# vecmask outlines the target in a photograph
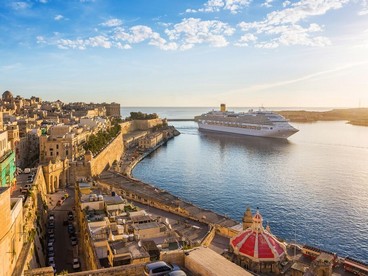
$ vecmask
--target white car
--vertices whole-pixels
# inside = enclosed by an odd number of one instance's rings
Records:
[[[80,263],[78,258],[74,258],[73,261],[73,269],[79,269],[80,267]]]

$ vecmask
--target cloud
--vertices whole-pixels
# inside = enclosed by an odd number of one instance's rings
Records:
[[[55,21],[59,21],[63,19],[64,17],[63,16],[59,14],[60,15],[56,15],[54,18]]]
[[[111,48],[112,44],[107,37],[103,36],[97,36],[86,39],[78,39],[74,40],[64,39],[59,39],[57,42],[57,46],[61,49],[75,49],[84,50],[89,47],[94,47]]]
[[[153,31],[150,27],[142,25],[132,26],[127,32],[122,28],[116,28],[113,38],[114,40],[119,41],[127,42],[130,44],[135,44],[140,43],[147,40],[149,45],[155,46],[163,50],[176,50],[179,46],[174,42],[169,42],[161,37],[159,33]]]
[[[235,43],[235,46],[242,47],[244,47],[249,46],[248,42],[255,42],[258,38],[254,35],[250,33],[248,33],[241,36],[241,37],[237,43]]]
[[[245,7],[249,6],[251,0],[209,0],[204,4],[203,8],[195,9],[188,9],[187,8],[186,13],[207,12],[220,12],[221,10],[225,10],[229,11],[233,14],[235,14]]]
[[[272,4],[270,4],[274,1],[272,0],[267,0],[262,4],[260,5],[267,8],[273,7],[272,6]]]
[[[11,8],[15,10],[23,10],[27,9],[31,7],[31,4],[30,3],[18,1],[19,2],[12,2],[10,5]]]
[[[368,0],[362,0],[362,2],[361,0],[362,10],[358,12],[358,15],[362,16],[364,15],[368,15]]]
[[[290,5],[291,3],[291,2],[287,0],[288,1],[285,1],[282,3],[283,7],[286,7]]]
[[[317,46],[325,46],[331,44],[328,38],[320,36],[314,36],[314,33],[323,31],[323,28],[317,24],[313,23],[309,24],[309,26],[304,26],[307,18],[319,15],[322,15],[331,10],[339,9],[345,4],[349,2],[349,0],[318,0],[312,1],[306,0],[302,0],[294,3],[284,2],[288,7],[282,10],[274,11],[266,15],[266,20],[250,22],[242,22],[238,25],[243,31],[248,33],[254,31],[259,38],[260,34],[269,39],[260,42],[255,46],[261,48],[275,48],[281,45],[294,45]]]
[[[225,37],[230,36],[236,31],[226,23],[216,20],[212,20],[202,21],[201,19],[191,18],[187,19],[183,19],[181,23],[175,24],[172,29],[166,29],[165,32],[168,36],[171,41],[177,41],[181,46],[181,50],[186,50],[192,48],[196,44],[208,43],[212,46],[217,47],[223,47],[228,45],[228,42]]]
[[[118,19],[114,18],[116,19],[112,19],[105,21],[106,22],[100,24],[100,25],[108,27],[115,27],[120,26],[124,23],[119,19]]]
[[[323,75],[327,75],[333,73],[345,70],[354,67],[363,65],[368,64],[368,62],[359,62],[357,63],[351,63],[338,67],[327,70],[314,73],[303,76],[298,78],[282,81],[272,83],[256,85],[252,86],[247,89],[250,91],[256,91],[274,88],[275,87],[284,86],[295,83],[315,78]]]

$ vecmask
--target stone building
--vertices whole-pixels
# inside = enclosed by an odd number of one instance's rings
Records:
[[[237,264],[251,271],[258,273],[267,273],[280,274],[281,263],[286,260],[286,249],[285,245],[278,241],[276,237],[271,234],[268,230],[263,228],[263,219],[258,210],[253,218],[253,222],[251,227],[243,229],[241,233],[234,237],[230,241],[230,252],[234,254],[234,259]],[[248,220],[247,215],[250,214],[246,212],[243,222]],[[244,226],[248,226],[243,224]]]
[[[70,126],[64,125],[58,125],[50,128],[49,135],[44,134],[40,138],[40,162],[42,163],[47,162],[54,159],[58,156],[61,160],[68,159],[70,162],[77,159],[85,154],[83,147],[83,145],[87,140],[90,133],[85,131],[82,129],[74,129]]]
[[[109,116],[119,118],[121,117],[120,106],[120,104],[114,102],[109,104],[105,103],[101,104],[105,107],[106,111],[106,115]]]
[[[69,163],[67,159],[61,160],[59,159],[61,158],[56,158],[56,159],[52,161],[50,160],[47,164],[42,166],[43,173],[45,178],[46,186],[47,193],[53,193],[57,191],[57,190],[61,188],[65,188],[68,178],[68,173]]]
[[[23,243],[23,216],[22,199],[18,198],[10,198],[10,188],[6,187],[0,187],[0,253],[0,275],[11,275],[14,269],[21,252],[22,247]]]

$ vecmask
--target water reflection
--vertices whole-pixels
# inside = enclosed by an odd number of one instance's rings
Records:
[[[248,136],[232,134],[225,134],[200,130],[199,132],[200,138],[202,143],[208,143],[213,145],[217,145],[221,151],[225,151],[229,147],[235,147],[239,149],[243,149],[249,152],[255,151],[261,154],[272,154],[277,153],[284,150],[293,144],[286,139],[269,138]]]

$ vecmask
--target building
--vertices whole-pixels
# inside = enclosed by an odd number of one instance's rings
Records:
[[[160,143],[163,139],[163,135],[160,131],[160,133],[154,133],[140,139],[138,143],[139,147],[145,149],[153,148],[154,147]]]
[[[14,185],[16,180],[15,177],[16,168],[15,163],[15,155],[14,151],[11,150],[10,144],[8,141],[8,135],[7,131],[2,131],[4,132],[0,132],[0,185],[1,187],[12,186]]]
[[[257,273],[268,273],[279,274],[281,270],[281,263],[286,260],[286,249],[285,245],[278,241],[276,237],[269,232],[269,228],[264,230],[263,223],[263,218],[257,209],[257,212],[253,218],[253,222],[251,227],[245,228],[245,225],[242,232],[230,240],[230,252],[233,253],[235,261],[240,266]],[[243,222],[246,222],[248,213],[246,211]]]
[[[44,134],[40,138],[40,163],[48,162],[58,157],[62,160],[68,159],[69,161],[73,161],[77,159],[85,154],[85,150],[83,149],[83,145],[87,140],[87,138],[90,134],[90,132],[85,131],[81,128],[73,128],[72,126],[62,125],[58,125],[50,128],[49,135]]]
[[[121,117],[120,108],[120,104],[114,102],[109,104],[105,103],[101,104],[105,107],[106,111],[106,115],[109,116],[119,118]]]
[[[1,219],[0,224],[0,275],[11,275],[14,269],[18,259],[20,255],[23,244],[23,217],[22,198],[10,198],[10,188],[6,187],[0,187],[0,215]]]

